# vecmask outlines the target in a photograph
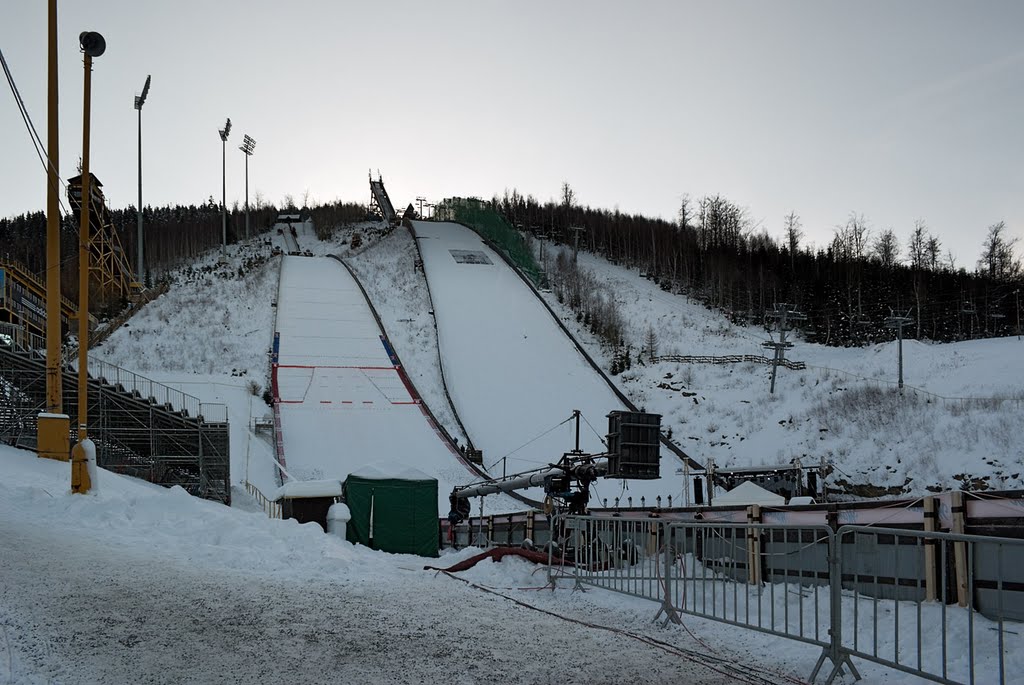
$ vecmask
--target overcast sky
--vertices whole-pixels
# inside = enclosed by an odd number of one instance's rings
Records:
[[[60,166],[63,177],[73,176],[81,148],[82,66],[77,34],[97,30],[107,39],[107,53],[96,60],[93,76],[92,166],[115,208],[136,203],[137,117],[132,101],[149,73],[154,81],[143,114],[145,203],[197,203],[221,193],[221,144],[217,131],[230,116],[234,125],[227,149],[227,203],[244,197],[243,132],[258,140],[250,166],[250,191],[278,204],[285,194],[367,202],[367,171],[380,169],[396,206],[424,197],[489,196],[513,187],[544,200],[558,195],[561,181],[569,181],[582,204],[675,219],[680,197],[719,193],[747,209],[752,220],[777,236],[790,209],[800,214],[808,239],[821,246],[852,211],[864,214],[874,232],[892,227],[903,240],[919,217],[956,253],[959,266],[974,267],[987,226],[1004,219],[1012,236],[1024,236],[1024,2],[581,2],[392,2],[207,0],[60,2]],[[0,45],[38,130],[45,139],[46,1],[2,0]],[[0,96],[0,217],[45,208],[45,178],[8,88]]]

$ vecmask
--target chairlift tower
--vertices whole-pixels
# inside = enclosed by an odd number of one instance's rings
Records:
[[[902,349],[903,335],[903,327],[915,322],[907,316],[900,316],[892,315],[886,318],[885,322],[886,328],[894,328],[897,330],[898,350],[898,387],[901,394],[904,388],[903,369],[903,353]]]
[[[778,365],[785,360],[785,350],[793,347],[792,343],[786,341],[786,335],[789,330],[789,322],[806,320],[807,316],[794,309],[790,309],[787,303],[775,303],[774,312],[768,313],[767,317],[776,320],[779,333],[779,341],[766,341],[762,343],[762,347],[774,350],[770,388],[770,394],[774,393]]]

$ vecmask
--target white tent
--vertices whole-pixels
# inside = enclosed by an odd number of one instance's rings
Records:
[[[786,501],[784,497],[771,492],[747,480],[725,494],[717,496],[713,502],[714,506],[728,506],[757,504],[763,506],[775,506],[784,505]]]

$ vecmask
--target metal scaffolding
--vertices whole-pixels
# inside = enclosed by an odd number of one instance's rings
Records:
[[[229,428],[225,405],[202,403],[196,398],[113,365],[92,361],[89,365],[88,408],[91,421],[89,435],[96,443],[98,465],[104,468],[166,486],[178,485],[194,495],[228,504],[230,500]],[[0,335],[0,442],[23,448],[36,449],[38,413],[46,407],[46,374],[45,355],[29,346],[20,346],[12,335]],[[77,426],[75,368],[67,366],[64,375],[64,405],[71,415],[71,426]],[[72,427],[72,443],[78,438]]]

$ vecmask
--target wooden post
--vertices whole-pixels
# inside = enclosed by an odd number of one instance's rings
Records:
[[[526,537],[532,541],[534,541],[534,527],[536,511],[535,510],[531,510],[527,512],[526,533]]]
[[[925,599],[930,602],[937,600],[936,545],[938,541],[933,538],[925,538],[924,542],[925,568]],[[924,501],[924,532],[937,532],[938,526],[937,516],[938,512],[934,496],[925,496]]]
[[[487,534],[486,547],[490,547],[494,542],[494,515],[489,515],[487,522]]]
[[[967,581],[969,570],[967,566],[966,543],[958,540],[954,545],[954,557],[958,605],[962,607],[968,606],[969,601],[967,589]],[[956,534],[964,534],[965,530],[966,509],[962,491],[953,491],[951,496],[952,532]]]
[[[747,529],[747,553],[748,583],[752,585],[760,585],[761,579],[760,530],[752,528]],[[748,523],[755,524],[760,524],[762,518],[760,505],[755,504],[748,506],[747,511]]]

